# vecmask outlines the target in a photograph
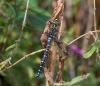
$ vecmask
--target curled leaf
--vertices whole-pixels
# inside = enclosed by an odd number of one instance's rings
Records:
[[[84,55],[84,58],[87,59],[91,57],[95,52],[97,48],[98,47],[93,46],[92,48],[91,46],[91,49],[87,51]]]
[[[98,46],[98,42],[97,41],[92,44],[90,46],[84,55],[84,58],[87,59],[91,57],[97,50]]]

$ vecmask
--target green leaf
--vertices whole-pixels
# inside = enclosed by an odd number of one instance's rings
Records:
[[[96,51],[96,47],[92,47],[89,51],[84,54],[84,58],[87,59],[91,57],[94,53]]]
[[[88,73],[85,75],[78,76],[74,78],[70,81],[70,86],[71,86],[79,82],[85,80],[83,79],[87,79],[90,75],[90,73]]]
[[[12,44],[12,45],[6,48],[5,50],[6,52],[15,48],[16,46],[16,44]]]
[[[5,4],[7,4],[9,9],[8,10],[11,17],[12,15],[15,19],[16,14],[15,10],[12,4],[8,3]]]
[[[100,40],[98,40],[96,44],[97,48],[96,52],[98,56],[99,55],[100,57]]]
[[[84,58],[87,59],[91,57],[96,51],[97,50],[97,46],[95,44],[97,43],[93,43],[89,48],[84,55]]]
[[[71,86],[76,84],[86,79],[90,76],[90,73],[87,73],[87,74],[79,76],[78,76],[74,78],[69,82],[59,83],[54,83],[54,86]]]
[[[84,56],[85,60],[86,59],[90,58],[96,51],[97,56],[98,55],[100,55],[100,40],[98,40],[92,44],[86,52]]]

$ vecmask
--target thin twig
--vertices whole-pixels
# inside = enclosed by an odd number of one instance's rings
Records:
[[[27,2],[25,12],[23,22],[22,24],[21,33],[18,39],[18,41],[22,41],[21,40],[23,33],[24,28],[26,24],[27,15],[29,4],[29,0],[27,0]]]
[[[94,6],[93,4],[94,8],[93,6],[94,10],[94,27],[95,25],[94,29],[95,31],[97,30],[96,25],[96,16],[95,11],[96,9],[95,4],[95,0],[94,1]],[[98,38],[98,33],[97,32],[95,33],[96,37],[96,41]]]
[[[69,45],[73,43],[83,37],[92,33],[99,33],[100,31],[100,30],[96,30],[94,31],[90,31],[80,36],[69,43],[67,44]]]
[[[95,41],[96,41],[96,37],[94,33],[90,33],[92,36],[94,40]]]
[[[42,50],[38,50],[36,51],[31,53],[24,56],[20,59],[18,60],[10,66],[3,70],[4,71],[9,69],[21,62],[30,56],[35,55],[37,53],[44,51],[46,49],[40,49]]]
[[[24,19],[22,25],[22,32],[24,28],[26,23],[27,12],[28,12],[29,0],[27,0],[27,3],[25,12]]]

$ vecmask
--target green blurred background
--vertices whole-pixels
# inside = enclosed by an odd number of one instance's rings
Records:
[[[52,6],[53,0],[30,0],[26,23],[25,27],[22,35],[22,30],[21,30],[25,12],[27,0],[0,0],[0,62],[1,62],[10,57],[11,57],[11,63],[13,63],[25,55],[32,52],[43,48],[41,45],[40,38],[45,26],[47,20],[48,21],[50,19],[52,14],[53,8]],[[40,62],[42,55],[42,53],[38,53],[38,54],[31,56],[29,57],[31,58],[26,59],[20,63],[16,65],[10,69],[5,71],[4,73],[0,73],[0,86],[45,86],[45,80],[44,75],[38,80],[37,80],[33,78],[34,74],[36,74],[39,67]],[[81,82],[74,86],[100,86],[100,61],[97,61],[96,56],[97,55],[93,55],[90,59],[86,59],[86,60],[81,58],[76,55],[72,55],[65,61],[65,65],[63,73],[63,80],[66,81],[70,81],[73,77],[86,73],[91,73],[91,74],[88,79]],[[71,41],[75,38],[82,34],[83,34],[87,31],[86,28],[88,26],[87,23],[89,24],[87,20],[84,20],[88,18],[87,15],[88,15],[86,9],[88,9],[90,5],[88,6],[87,6],[89,2],[87,1],[91,1],[92,3],[92,0],[71,0],[72,2],[65,0],[66,3],[65,4],[69,2],[71,3],[71,8],[69,11],[66,5],[65,10],[65,15],[64,13],[65,21],[65,28],[64,33],[61,40],[66,43],[70,42]],[[82,42],[85,40],[83,39],[80,40],[75,43],[80,47],[82,48],[86,45],[82,45]],[[5,50],[10,46],[14,44],[16,44],[16,46],[12,48],[7,51]],[[99,11],[96,16],[97,16],[97,22],[99,28]],[[87,46],[89,46],[89,43],[93,43],[93,39],[90,40],[88,44],[85,49],[87,49]],[[99,8],[99,4],[99,0],[96,0],[98,4],[98,5],[95,5]],[[20,43],[18,40],[21,35],[22,37]],[[70,15],[68,16],[66,12],[69,12]],[[57,68],[55,68],[56,73],[57,72]],[[82,13],[83,10],[83,15]],[[91,21],[90,24],[91,26]],[[85,15],[84,13],[85,11]]]

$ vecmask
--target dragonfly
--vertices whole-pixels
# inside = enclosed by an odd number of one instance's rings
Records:
[[[45,48],[45,50],[43,54],[43,57],[42,57],[40,65],[37,73],[36,78],[40,77],[41,73],[43,73],[46,61],[49,55],[49,50],[53,41],[54,41],[54,39],[56,36],[57,32],[59,28],[59,23],[58,19],[54,19],[56,20],[50,21],[51,25],[50,27],[50,31],[47,35],[47,44]]]

